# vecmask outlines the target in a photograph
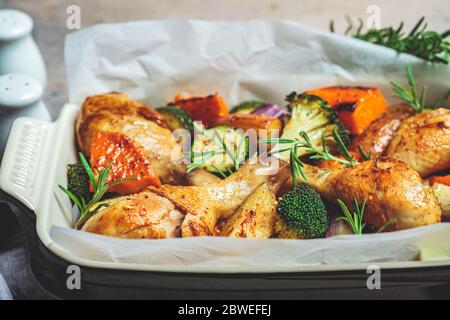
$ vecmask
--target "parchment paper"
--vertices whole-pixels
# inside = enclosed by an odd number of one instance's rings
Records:
[[[122,91],[137,99],[143,100],[156,107],[170,101],[176,93],[203,95],[218,91],[231,106],[245,99],[256,98],[284,105],[284,97],[293,90],[300,91],[328,85],[371,85],[381,87],[386,97],[392,101],[389,79],[405,83],[405,69],[407,64],[413,65],[419,87],[426,82],[429,86],[429,100],[434,101],[437,96],[443,96],[450,86],[450,68],[441,64],[432,65],[410,55],[399,55],[392,50],[342,36],[317,31],[293,22],[262,22],[149,21],[96,26],[72,34],[67,37],[65,50],[70,102],[82,103],[86,96],[113,91]],[[281,269],[305,265],[371,262],[406,261],[421,259],[450,259],[450,224],[442,224],[418,229],[376,235],[350,236],[316,240],[265,240],[210,238],[175,239],[167,240],[126,240],[109,238],[60,227],[53,227],[51,233],[53,240],[67,250],[81,257],[97,260],[161,265],[230,266],[259,266],[270,265]]]

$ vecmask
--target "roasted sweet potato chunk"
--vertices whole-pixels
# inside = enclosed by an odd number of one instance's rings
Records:
[[[173,104],[180,108],[186,110],[191,116],[193,120],[197,121],[201,121],[205,127],[209,127],[212,125],[221,117],[228,115],[228,108],[225,102],[221,96],[217,94],[213,94],[206,97],[195,97],[187,99],[181,99],[177,98]]]
[[[361,134],[370,124],[373,121],[386,111],[388,105],[380,90],[376,88],[352,87],[334,86],[336,87],[329,87],[313,90],[306,92],[309,94],[318,96],[327,101],[334,110],[338,111],[340,120],[349,131],[353,135]]]
[[[279,119],[264,115],[240,114],[234,114],[218,119],[215,125],[227,125],[235,128],[245,130],[254,129],[260,138],[265,138],[270,137],[276,135],[281,135],[282,124]]]
[[[133,178],[133,180],[126,181],[111,188],[109,191],[123,195],[131,194],[141,191],[149,186],[155,186],[159,187],[161,184],[150,163],[146,158],[141,148],[134,143],[132,139],[125,135],[117,132],[98,131],[93,135],[91,143],[91,151],[90,166],[97,172],[106,167],[112,162],[110,169],[110,174],[107,181],[108,184],[129,178]]]

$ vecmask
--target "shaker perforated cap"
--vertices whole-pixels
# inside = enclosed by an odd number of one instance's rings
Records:
[[[43,87],[39,81],[29,76],[21,74],[8,74],[6,75],[0,76],[0,109],[4,109],[17,108],[29,106],[37,102],[41,97],[43,93]]]
[[[9,9],[0,10],[0,41],[5,41],[12,40],[28,35],[32,31],[33,27],[33,21],[30,16],[25,13],[21,11]]]

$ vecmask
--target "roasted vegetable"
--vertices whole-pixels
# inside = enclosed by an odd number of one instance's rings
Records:
[[[164,115],[168,128],[172,131],[179,129],[185,129],[189,131],[189,132],[193,132],[193,123],[191,118],[188,112],[180,108],[172,106],[168,106],[166,107],[162,107],[157,109],[158,112]]]
[[[80,215],[76,223],[75,228],[80,229],[85,222],[102,208],[106,206],[105,204],[101,202],[106,193],[110,191],[111,188],[132,179],[117,180],[108,185],[107,181],[111,172],[110,168],[113,162],[111,162],[104,168],[99,171],[94,172],[88,163],[88,162],[82,153],[79,153],[81,164],[82,167],[88,177],[90,183],[90,187],[92,187],[92,195],[88,202],[85,198],[77,196],[68,189],[61,185],[59,185],[60,190],[64,192],[76,205],[79,209]],[[79,178],[79,173],[77,173],[77,174]]]
[[[273,235],[274,238],[287,239],[303,239],[303,237],[300,233],[293,229],[289,228],[283,220],[283,218],[279,215],[278,215],[274,226]]]
[[[248,114],[233,114],[228,116],[220,118],[215,125],[224,125],[229,126],[246,131],[250,129],[255,130],[259,138],[265,138],[275,136],[279,136],[282,128],[282,122],[277,118],[272,117],[264,115]]]
[[[228,115],[228,108],[225,102],[221,96],[216,94],[205,97],[197,97],[186,99],[181,100],[177,100],[172,104],[178,107],[187,111],[190,115],[193,120],[197,121],[201,121],[203,125],[207,128],[216,123],[219,118]]]
[[[74,195],[79,199],[84,199],[85,202],[89,202],[92,198],[92,193],[90,192],[89,181],[89,177],[82,163],[78,163],[74,164],[69,164],[67,173],[68,183],[67,189]]]
[[[270,103],[266,103],[257,109],[252,112],[252,114],[257,115],[263,115],[275,118],[280,118],[283,116],[288,115],[288,112],[277,105],[275,104]]]
[[[161,184],[151,165],[140,148],[127,136],[123,134],[114,132],[99,131],[94,134],[91,143],[91,153],[90,164],[94,171],[99,172],[111,163],[111,165],[109,169],[110,173],[106,182],[110,184],[123,179],[132,178],[133,180],[127,181],[112,187],[108,191],[123,195],[135,193],[141,191],[149,186],[160,186]],[[92,185],[90,190],[94,189]]]
[[[298,233],[302,238],[307,239],[318,238],[322,237],[326,234],[328,227],[328,217],[325,205],[320,196],[312,187],[304,183],[301,183],[291,192],[284,195],[280,201],[278,207],[278,212],[288,228]]]
[[[450,175],[445,175],[447,176],[433,176],[429,178],[430,184],[434,185],[435,184],[442,184],[448,186],[450,186]]]
[[[234,172],[240,165],[244,163],[247,157],[248,149],[248,142],[242,130],[237,130],[228,126],[219,126],[207,130],[200,128],[200,132],[195,138],[192,148],[192,163],[188,167],[188,173],[197,168],[202,168],[219,175],[223,178]]]
[[[288,108],[291,113],[291,117],[284,129],[281,139],[294,139],[301,138],[300,133],[305,132],[311,142],[317,149],[321,149],[323,145],[322,139],[324,135],[328,146],[332,147],[336,145],[336,141],[333,138],[333,131],[337,131],[337,133],[345,144],[348,145],[350,139],[347,130],[343,127],[338,118],[336,113],[330,107],[325,100],[315,96],[303,94],[299,95],[293,91],[286,99],[289,103]],[[282,159],[289,160],[291,156],[290,153],[291,144],[280,143],[274,146],[271,153],[278,153]],[[297,148],[297,156],[301,156],[308,153],[306,149]]]
[[[388,105],[380,90],[376,88],[346,87],[337,86],[335,87],[329,87],[308,91],[307,94],[316,95],[327,101],[331,107],[339,113],[339,118],[346,128],[354,135],[361,134],[370,124],[373,121],[386,111]]]
[[[265,104],[264,102],[257,100],[251,100],[243,102],[242,103],[234,107],[230,112],[232,114],[250,114]]]

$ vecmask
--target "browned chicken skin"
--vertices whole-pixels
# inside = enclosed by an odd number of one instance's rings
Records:
[[[255,238],[262,239],[271,238],[277,218],[277,205],[276,194],[279,184],[275,186],[273,184],[263,183],[250,195],[229,219],[225,220],[223,224],[220,225],[220,235],[222,236],[238,238]]]
[[[110,236],[124,238],[140,238],[155,239],[176,237],[180,236],[180,226],[184,216],[175,206],[172,202],[147,190],[140,193],[132,195],[104,201],[108,206],[102,208],[91,218],[85,223],[82,229],[84,231]]]
[[[181,187],[165,185],[160,188],[149,188],[154,192],[169,199],[177,205],[186,215],[182,224],[182,237],[216,235],[216,224],[221,220],[228,219],[236,210],[261,184],[266,183],[270,185],[276,192],[280,187],[289,177],[289,165],[283,161],[279,160],[279,169],[274,173],[261,175],[262,170],[266,169],[272,165],[271,158],[260,157],[257,163],[248,162],[235,173],[227,178],[216,184],[202,187]]]
[[[408,104],[400,104],[392,106],[376,120],[372,122],[366,130],[361,134],[355,137],[350,145],[350,149],[358,153],[358,147],[361,147],[366,153],[370,153],[374,157],[382,155],[397,132],[398,129],[403,121],[414,114],[413,110]]]
[[[114,237],[159,239],[163,238],[219,235],[233,237],[267,238],[271,236],[277,219],[276,194],[289,176],[289,165],[283,161],[279,161],[279,171],[266,175],[257,174],[258,170],[267,169],[272,163],[270,158],[261,157],[257,163],[247,163],[234,174],[222,181],[203,171],[194,172],[186,177],[185,166],[171,160],[180,156],[176,140],[165,126],[164,118],[152,108],[129,98],[125,94],[113,93],[87,98],[77,124],[77,136],[81,150],[89,156],[90,140],[96,130],[124,133],[142,148],[155,171],[164,184],[161,188],[150,187],[140,193],[104,201],[109,205],[102,208],[83,226],[82,230]],[[411,109],[404,105],[396,105],[384,114],[352,143],[352,148],[357,150],[358,145],[376,157],[384,153],[390,156],[363,162],[351,168],[344,168],[333,171],[324,171],[316,167],[305,165],[308,182],[328,201],[335,202],[339,198],[352,208],[354,198],[361,202],[366,199],[365,221],[379,229],[392,221],[387,230],[394,231],[437,223],[441,221],[442,211],[432,189],[420,178],[437,171],[450,167],[450,110],[440,109],[413,115]],[[189,183],[197,186],[186,187]]]
[[[418,172],[423,177],[450,167],[450,109],[437,109],[420,113],[403,121],[387,150],[386,155],[400,160],[404,162],[410,167]]]
[[[181,158],[181,150],[169,129],[165,128],[164,118],[156,110],[145,104],[136,101],[121,93],[111,93],[87,98],[83,105],[81,113],[77,123],[77,137],[80,148],[88,157],[90,153],[90,142],[93,135],[96,131],[101,131],[116,132],[124,134],[129,137],[138,145],[143,148],[146,156],[162,183],[169,184],[183,185],[186,184],[185,175],[185,166],[174,161]]]
[[[331,202],[335,203],[337,199],[341,199],[350,209],[353,204],[355,198],[361,203],[366,199],[367,203],[364,216],[365,221],[378,229],[385,226],[388,222],[392,223],[387,230],[393,231],[440,223],[442,212],[438,202],[430,186],[424,183],[418,173],[399,160],[384,157],[363,162],[353,167],[346,168],[325,172],[319,168],[305,165],[305,171],[308,176],[307,183],[312,185],[324,198]]]
[[[262,158],[259,162],[255,163],[248,162],[235,173],[226,179],[214,184],[201,187],[164,185],[160,188],[151,187],[138,194],[105,201],[108,205],[88,220],[82,229],[91,232],[111,236],[131,238],[159,238],[199,236],[217,235],[216,225],[222,219],[230,218],[243,203],[241,210],[237,211],[238,215],[249,208],[258,209],[254,202],[261,199],[250,196],[255,190],[264,185],[261,190],[267,192],[257,192],[256,194],[269,196],[269,207],[247,219],[247,224],[243,228],[248,231],[248,236],[263,237],[270,237],[272,228],[273,202],[275,191],[289,178],[289,169],[287,163],[281,161],[279,171],[270,175],[258,175],[259,170],[270,167],[271,163],[268,158]],[[238,228],[242,221],[231,224],[233,228]],[[266,220],[265,213],[271,214]]]

